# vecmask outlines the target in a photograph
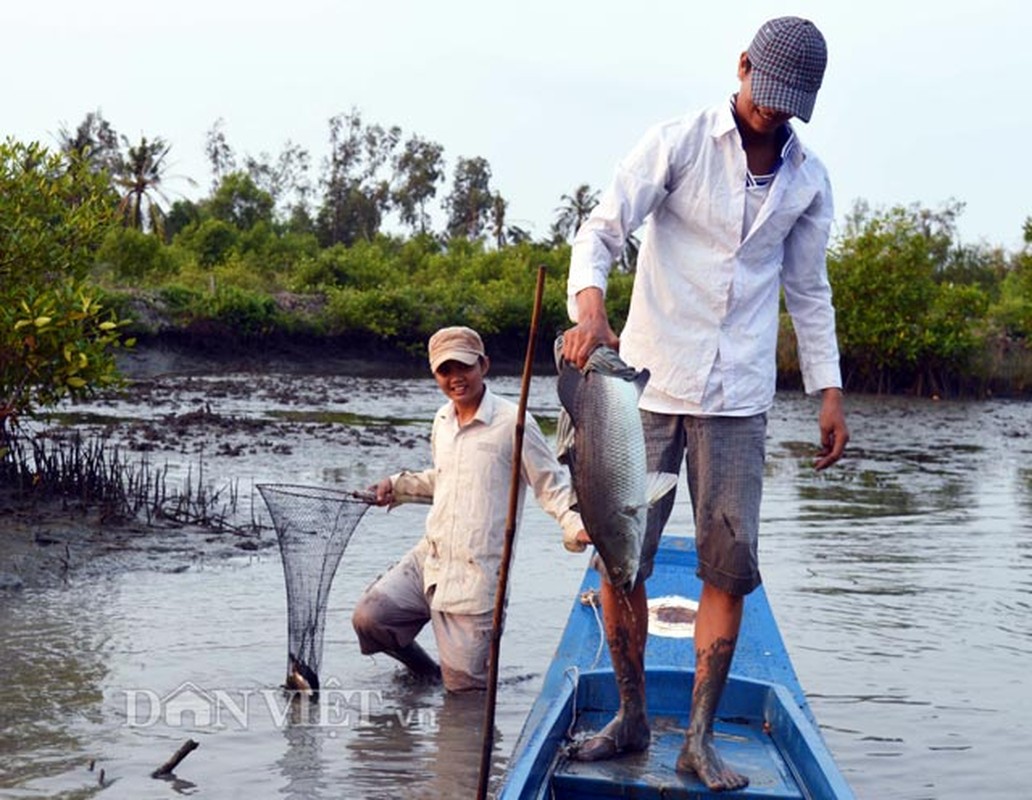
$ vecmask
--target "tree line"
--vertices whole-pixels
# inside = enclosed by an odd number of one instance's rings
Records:
[[[202,220],[207,209],[213,217],[246,228],[262,220],[283,232],[313,234],[321,247],[374,240],[391,214],[411,236],[433,234],[431,208],[448,176],[443,146],[416,134],[404,135],[400,127],[366,123],[357,108],[328,119],[328,149],[315,176],[311,152],[288,140],[278,154],[240,154],[226,138],[224,119],[217,119],[205,135],[205,153],[212,175],[211,194],[200,202],[182,199],[170,202],[167,192],[170,145],[164,138],[141,136],[137,143],[119,134],[99,110],[87,113],[75,130],[62,126],[58,135],[58,149],[67,157],[86,161],[91,172],[107,171],[119,196],[119,214],[124,226],[153,233],[169,243],[183,229]],[[532,233],[506,221],[508,202],[492,184],[491,166],[484,157],[458,157],[452,171],[450,190],[439,201],[447,219],[439,238],[487,238],[497,247],[529,241]],[[556,242],[571,235],[598,198],[585,184],[563,198],[546,241]]]
[[[440,325],[466,323],[481,329],[497,352],[521,354],[538,264],[549,268],[542,328],[558,330],[566,324],[564,289],[570,239],[599,199],[586,183],[561,196],[548,235],[539,240],[505,221],[506,200],[491,184],[490,164],[480,157],[456,159],[450,189],[439,199],[447,220],[443,230],[433,231],[430,211],[447,178],[442,147],[419,136],[363,121],[357,109],[330,119],[328,152],[315,179],[309,152],[288,142],[279,154],[240,155],[231,147],[218,120],[205,137],[212,182],[202,199],[169,201],[167,194],[169,143],[157,136],[130,141],[95,111],[73,130],[62,128],[56,149],[8,140],[0,146],[0,431],[24,413],[119,382],[114,353],[137,337],[173,335],[256,346],[276,338],[303,337],[365,352],[371,347],[403,353],[420,353],[427,336]],[[1032,219],[1025,221],[1023,247],[1016,252],[959,242],[955,226],[964,204],[952,200],[933,210],[916,205],[874,209],[858,201],[834,236],[828,254],[846,385],[851,391],[904,392],[941,396],[1032,393]],[[631,237],[609,284],[610,303],[617,331],[629,300],[638,243]],[[784,314],[778,371],[783,387],[799,382],[790,320]],[[393,213],[407,233],[385,233],[385,219]]]

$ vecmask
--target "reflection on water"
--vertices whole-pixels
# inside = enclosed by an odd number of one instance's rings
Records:
[[[428,704],[425,689],[410,696],[403,692],[397,699],[398,707],[389,713],[373,714],[347,743],[350,764],[348,786],[358,796],[376,796],[388,786],[403,788],[405,797],[439,800],[456,797],[474,797],[477,791],[482,750],[480,737],[483,729],[484,695],[480,693],[453,695],[434,690],[434,700]],[[491,774],[497,780],[503,769],[505,756],[500,746],[501,732],[495,727]]]
[[[760,564],[775,613],[830,746],[860,797],[905,799],[1019,796],[1032,701],[1026,678],[1032,643],[1032,403],[950,403],[850,397],[852,444],[844,464],[824,474],[812,472],[817,408],[813,400],[784,395],[770,416]],[[14,797],[281,797],[300,798],[465,797],[474,794],[479,764],[483,697],[455,696],[408,681],[389,658],[360,656],[348,619],[361,590],[419,538],[426,508],[402,507],[389,513],[376,508],[364,517],[342,561],[330,598],[323,666],[328,690],[305,715],[291,710],[279,688],[287,651],[284,580],[276,551],[220,561],[200,561],[182,574],[130,572],[49,590],[0,595],[0,795]],[[237,479],[244,492],[260,481],[363,487],[391,470],[425,466],[430,419],[441,398],[432,380],[222,376],[185,378],[177,387],[154,382],[148,406],[106,401],[81,412],[140,421],[210,405],[214,414],[249,416],[257,428],[221,431],[219,449],[205,445],[206,460],[208,474]],[[555,524],[530,503],[517,542],[501,668],[492,774],[497,782],[559,635],[587,559],[563,552]],[[529,409],[543,419],[556,417],[553,381],[535,378]],[[201,743],[167,782],[148,777],[189,737]],[[678,494],[670,529],[690,533],[687,491]],[[164,700],[172,695],[199,703],[192,716],[170,717]],[[185,476],[194,450],[160,452]],[[157,698],[158,715],[139,714],[128,698]],[[504,377],[492,387],[515,398],[519,380]],[[202,704],[224,703],[220,717]]]
[[[96,587],[77,587],[62,591],[45,593],[29,592],[9,597],[0,592],[0,676],[0,753],[0,787],[19,786],[41,797],[75,786],[93,785],[99,790],[99,772],[89,773],[90,741],[82,732],[99,724],[104,685],[109,675],[104,654],[106,610]],[[79,779],[68,782],[53,776],[75,773]]]
[[[784,525],[797,513],[797,528],[768,527],[762,540],[768,587],[805,686],[814,693],[813,706],[832,747],[861,797],[1004,797],[1021,791],[1011,764],[1017,763],[1032,707],[1024,676],[1032,649],[1032,627],[1028,613],[1027,554],[1032,532],[1027,513],[1028,493],[1019,479],[1032,457],[1032,406],[1026,403],[944,404],[854,399],[851,423],[857,445],[840,471],[819,477],[800,473],[792,486],[776,480],[767,508],[785,506]]]

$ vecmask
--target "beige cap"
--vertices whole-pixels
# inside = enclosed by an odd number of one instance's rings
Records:
[[[428,345],[429,360],[432,371],[436,372],[439,366],[448,360],[455,360],[468,365],[475,364],[479,358],[485,356],[484,345],[478,333],[470,328],[462,326],[453,326],[438,330],[430,339]]]

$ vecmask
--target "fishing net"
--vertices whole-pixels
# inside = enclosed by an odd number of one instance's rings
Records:
[[[368,499],[359,494],[319,487],[281,484],[266,484],[257,486],[270,512],[281,554],[287,592],[288,644],[287,688],[314,691],[318,689],[328,597],[333,579],[343,553],[357,525],[370,504]]]

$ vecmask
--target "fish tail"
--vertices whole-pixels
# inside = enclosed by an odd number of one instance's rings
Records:
[[[678,475],[674,473],[656,472],[647,473],[646,480],[646,489],[645,494],[647,507],[651,507],[676,487]]]
[[[300,691],[313,692],[319,690],[319,682],[318,675],[307,664],[292,653],[288,654],[289,663],[288,674],[286,684],[287,688]]]

